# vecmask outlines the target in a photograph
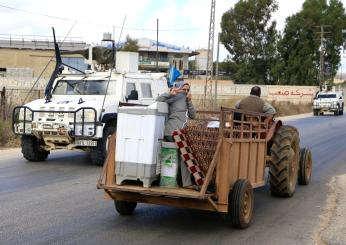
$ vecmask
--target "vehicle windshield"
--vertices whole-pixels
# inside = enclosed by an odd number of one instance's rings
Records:
[[[56,84],[55,89],[54,87],[53,94],[56,95],[105,95],[107,87],[108,80],[59,80]],[[107,94],[115,94],[115,81],[111,80],[109,84],[108,90]]]
[[[319,99],[324,98],[336,98],[336,94],[319,94],[317,98]]]

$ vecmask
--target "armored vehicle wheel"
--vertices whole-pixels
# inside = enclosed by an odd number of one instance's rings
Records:
[[[272,195],[276,196],[289,197],[293,195],[295,191],[297,180],[298,173],[299,155],[299,134],[296,128],[289,126],[284,125],[276,132],[274,137],[272,146],[270,150],[271,152],[271,159],[269,171],[269,176],[270,190]]]
[[[300,151],[299,169],[298,178],[298,183],[301,185],[308,185],[310,181],[312,170],[312,157],[311,152],[310,150],[306,148],[302,148]]]
[[[318,116],[319,114],[318,110],[313,110],[313,114],[314,116]]]
[[[99,166],[103,166],[105,159],[106,159],[108,143],[108,136],[112,135],[116,130],[116,126],[111,124],[106,124],[103,134],[103,138],[98,140],[97,145],[96,147],[92,147],[90,153],[91,160],[93,164]]]
[[[137,205],[137,202],[133,202],[123,201],[115,200],[114,202],[116,211],[121,215],[132,215]]]
[[[28,135],[23,135],[21,139],[21,145],[23,157],[29,161],[44,161],[48,156],[50,152],[42,149],[40,146],[40,141],[36,137]]]
[[[227,219],[233,227],[241,229],[247,228],[250,224],[252,219],[253,214],[254,200],[254,196],[252,187],[249,181],[245,179],[240,179],[235,182],[231,191],[229,195],[229,206],[228,210]]]

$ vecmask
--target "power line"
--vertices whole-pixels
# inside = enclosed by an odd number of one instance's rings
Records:
[[[17,8],[0,4],[0,7],[16,11],[24,12],[29,14],[36,15],[44,16],[45,17],[58,19],[66,21],[74,21],[71,19],[61,17],[53,16],[40,13],[30,11]]]
[[[15,11],[23,12],[28,14],[40,16],[48,18],[56,19],[64,21],[74,22],[76,21],[80,24],[92,25],[97,26],[101,26],[110,28],[110,27],[119,29],[123,29],[122,28],[121,26],[116,26],[109,24],[98,23],[82,21],[58,16],[49,15],[37,12],[30,11],[13,7],[11,6],[0,4],[0,7],[8,9]],[[162,29],[159,31],[164,32],[173,32],[178,31],[176,32],[187,31],[191,31],[204,30],[207,28],[203,27],[191,27],[193,28],[188,28],[168,29]],[[156,32],[156,29],[151,29],[136,27],[126,27],[125,30],[142,31],[151,31]]]

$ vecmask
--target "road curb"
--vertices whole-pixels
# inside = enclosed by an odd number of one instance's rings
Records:
[[[287,116],[277,117],[277,119],[285,121],[299,119],[306,118],[312,116],[312,112],[310,112],[308,113],[299,114],[291,115]]]

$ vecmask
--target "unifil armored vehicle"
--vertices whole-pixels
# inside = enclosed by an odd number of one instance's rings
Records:
[[[107,137],[116,131],[117,117],[117,109],[120,103],[149,105],[153,103],[158,94],[164,92],[167,88],[165,73],[142,73],[138,71],[138,53],[132,52],[117,52],[104,48],[94,48],[85,52],[89,55],[88,59],[97,65],[88,71],[80,71],[62,62],[59,47],[55,39],[54,29],[53,28],[56,58],[56,66],[45,89],[45,98],[32,101],[22,106],[16,107],[13,112],[13,130],[15,134],[21,135],[21,145],[24,158],[30,161],[42,161],[46,159],[51,151],[57,149],[81,150],[90,152],[92,162],[97,165],[102,165],[106,157]],[[112,61],[112,57],[116,57],[115,67],[111,64],[107,66],[106,62]],[[68,66],[72,71],[66,70]]]

